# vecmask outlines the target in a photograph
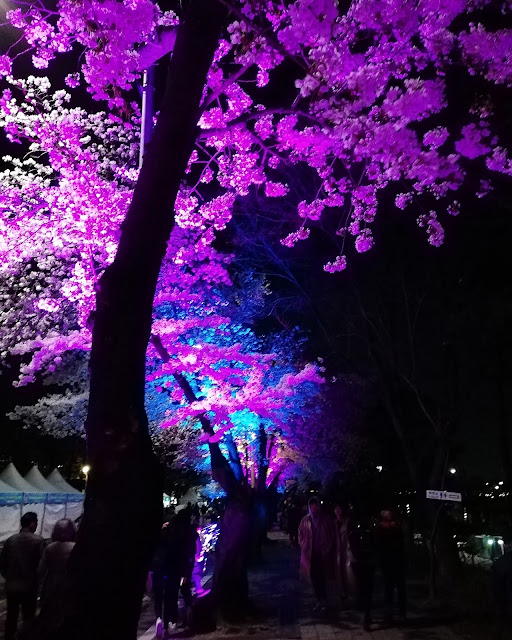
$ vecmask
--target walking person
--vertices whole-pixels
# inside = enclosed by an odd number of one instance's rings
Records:
[[[197,532],[194,533],[190,523],[189,513],[184,509],[174,516],[172,520],[162,528],[161,538],[154,558],[152,582],[155,612],[157,618],[156,625],[156,635],[161,638],[163,631],[170,633],[176,629],[178,622],[178,600],[180,587],[186,607],[191,604],[190,585],[195,553]]]
[[[206,503],[202,503],[204,504],[200,507],[201,519],[201,527],[204,527],[206,524],[206,518],[208,510],[208,507]]]
[[[406,621],[407,608],[406,587],[406,563],[404,537],[401,525],[393,511],[385,509],[381,511],[376,533],[377,549],[378,558],[384,581],[385,588],[386,608],[385,622],[389,625],[393,623],[394,603],[394,593],[396,589],[398,600],[398,607],[401,624]]]
[[[51,537],[52,541],[43,551],[38,570],[39,577],[42,585],[41,598],[41,612],[38,618],[39,629],[44,630],[44,634],[50,634],[53,629],[57,628],[61,620],[62,604],[64,598],[65,578],[69,558],[74,547],[77,529],[73,521],[67,518],[63,518],[56,522]]]
[[[338,504],[334,507],[336,534],[337,564],[337,574],[339,589],[339,593],[342,600],[346,600],[348,596],[348,518],[345,514],[341,506]]]
[[[370,631],[372,622],[371,614],[376,563],[375,534],[373,524],[369,516],[363,513],[359,513],[351,520],[348,532],[349,558],[350,566],[354,574],[358,595],[358,604],[362,614],[362,624],[365,631]]]
[[[21,518],[20,522],[21,528],[20,533],[14,535],[7,539],[0,554],[0,573],[5,579],[5,585],[7,609],[5,628],[5,640],[13,640],[17,632],[19,613],[21,608],[22,625],[20,633],[28,632],[34,621],[36,612],[38,576],[37,571],[43,544],[43,538],[35,533],[38,522],[37,514],[33,512],[27,512]]]
[[[311,497],[308,502],[309,513],[302,518],[299,526],[298,539],[301,550],[300,566],[302,574],[310,579],[317,602],[314,610],[326,611],[327,606],[327,579],[330,575],[335,559],[335,534],[333,518],[322,512],[320,508],[320,500],[316,497]]]
[[[298,532],[299,526],[301,519],[301,511],[299,505],[295,502],[293,502],[286,508],[287,529],[289,536],[290,542],[293,547],[298,547]]]

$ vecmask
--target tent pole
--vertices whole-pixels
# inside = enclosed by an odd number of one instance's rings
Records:
[[[43,513],[41,525],[41,535],[43,535],[43,529],[46,511],[46,505],[48,494],[45,494],[45,497],[43,505]]]

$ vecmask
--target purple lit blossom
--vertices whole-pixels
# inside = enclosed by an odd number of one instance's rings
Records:
[[[402,210],[415,199],[437,199],[438,211],[421,219],[431,243],[437,246],[443,240],[442,216],[455,214],[455,194],[467,181],[468,162],[476,160],[490,172],[512,175],[510,153],[494,132],[491,98],[476,96],[459,133],[448,118],[446,82],[454,63],[461,74],[478,74],[487,83],[511,84],[510,29],[491,31],[484,25],[466,20],[480,5],[459,0],[406,3],[397,0],[352,2],[342,6],[333,0],[295,0],[291,2],[244,0],[220,40],[205,85],[198,137],[175,205],[178,232],[195,239],[169,251],[169,260],[179,271],[192,259],[204,281],[209,267],[214,279],[229,280],[222,259],[212,257],[215,232],[228,226],[236,200],[258,190],[275,199],[289,192],[274,171],[284,164],[309,171],[318,191],[297,205],[298,228],[281,241],[289,247],[309,236],[309,225],[329,216],[344,239],[356,251],[368,251],[374,243],[370,228],[376,216],[382,214],[379,194],[388,187],[400,189],[394,204]],[[173,30],[180,16],[162,10],[151,0],[107,0],[95,5],[91,24],[91,3],[60,0],[56,14],[40,3],[24,3],[7,14],[12,25],[20,29],[36,65],[43,68],[60,54],[77,49],[81,67],[64,79],[71,90],[82,80],[94,99],[104,101],[106,110],[89,113],[73,108],[67,92],[51,92],[47,78],[9,79],[13,92],[4,91],[0,100],[0,125],[11,142],[28,144],[31,155],[24,160],[7,159],[0,194],[2,209],[2,256],[7,256],[5,269],[12,277],[34,254],[46,265],[52,256],[66,264],[64,281],[56,287],[58,303],[75,304],[80,328],[90,314],[95,282],[116,253],[118,230],[138,175],[135,159],[140,113],[128,92],[141,74],[140,62],[145,50],[156,45],[163,30]],[[279,105],[268,106],[262,86],[272,89],[282,75],[273,73],[291,53],[297,63],[287,72],[292,93]],[[343,270],[349,246],[325,270]],[[12,74],[10,57],[0,56],[0,76]],[[483,175],[478,197],[492,189],[492,183]],[[8,217],[10,210],[18,213],[14,221]],[[368,37],[361,51],[361,35]],[[165,296],[174,297],[169,284]],[[42,301],[55,299],[44,293]],[[110,150],[119,143],[118,154]],[[502,10],[510,13],[510,2]]]
[[[6,55],[0,55],[0,77],[8,76],[11,75],[12,69],[12,63],[10,58]]]
[[[421,215],[418,219],[418,226],[426,228],[429,243],[433,246],[438,247],[442,245],[444,240],[444,230],[442,226],[438,221],[436,212],[432,211],[427,215]]]
[[[361,231],[358,235],[355,241],[355,248],[359,253],[363,253],[370,250],[373,246],[374,242],[371,230],[367,228]]]

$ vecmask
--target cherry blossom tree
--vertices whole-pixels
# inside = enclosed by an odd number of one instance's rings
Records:
[[[18,125],[19,112],[8,89],[1,98],[2,124],[12,142],[33,136],[43,125],[44,167],[52,170],[43,186],[44,200],[32,193],[32,176],[24,183],[15,177],[2,204],[2,230],[27,228],[31,238],[46,232],[46,246],[60,237],[47,210],[58,167],[60,192],[67,183],[65,153],[70,150],[82,173],[82,183],[68,184],[77,207],[65,206],[62,219],[70,215],[80,232],[80,214],[96,199],[96,209],[118,215],[124,221],[93,248],[85,245],[95,277],[86,277],[72,252],[67,267],[53,262],[53,250],[31,265],[30,248],[17,260],[16,241],[7,246],[13,255],[2,275],[12,287],[33,290],[41,279],[50,284],[55,269],[73,269],[75,279],[94,302],[72,318],[64,332],[50,327],[55,306],[73,299],[73,289],[20,303],[10,322],[28,330],[19,353],[33,353],[26,376],[88,339],[84,327],[92,327],[91,388],[86,428],[91,469],[83,527],[72,562],[66,627],[91,639],[101,627],[110,638],[134,637],[143,579],[158,523],[158,476],[150,448],[144,404],[145,355],[151,332],[153,299],[173,223],[207,237],[228,225],[235,200],[261,188],[268,197],[281,197],[288,191],[278,172],[281,163],[308,165],[317,183],[316,196],[298,203],[298,225],[281,241],[288,246],[307,238],[312,226],[320,223],[329,228],[336,247],[324,268],[329,271],[344,270],[350,239],[359,253],[373,246],[371,225],[379,209],[379,194],[385,189],[399,189],[394,203],[400,208],[423,207],[415,215],[434,246],[443,242],[443,216],[459,213],[458,193],[467,181],[470,162],[491,174],[511,174],[511,160],[496,128],[492,104],[479,94],[458,122],[449,119],[447,81],[451,70],[478,77],[485,86],[511,84],[510,30],[486,27],[487,14],[499,4],[484,0],[428,0],[412,5],[394,0],[355,1],[339,7],[334,0],[186,2],[183,15],[163,11],[150,0],[107,0],[103,2],[61,0],[55,5],[22,2],[8,17],[21,37],[0,59],[0,74],[15,79],[20,56],[28,52],[36,69],[44,69],[58,54],[81,51],[79,69],[66,76],[70,87],[83,82],[95,99],[104,101],[121,121],[133,110],[129,90],[137,74],[156,56],[146,55],[170,32],[173,50],[166,93],[161,100],[155,132],[139,173],[118,176],[112,164],[107,168],[120,184],[129,176],[133,189],[96,188],[99,176],[91,176],[89,154],[81,155],[87,128],[73,112],[59,132],[38,113],[29,89],[17,84],[23,96],[23,115],[36,108],[34,121]],[[114,545],[105,541],[104,530],[126,520],[141,524]],[[103,236],[92,215],[83,225],[96,238]],[[36,308],[45,316],[42,339],[31,333],[38,325]],[[493,187],[486,175],[477,191],[482,196]],[[498,9],[508,15],[511,5],[500,2]],[[100,586],[91,577],[105,575]],[[41,227],[29,225],[39,215]],[[24,313],[27,324],[18,321],[18,313]],[[228,468],[219,462],[228,483]]]
[[[144,406],[145,353],[150,334],[153,296],[173,221],[168,212],[173,203],[192,148],[199,104],[205,80],[218,40],[218,34],[224,14],[215,3],[194,3],[189,9],[177,34],[168,84],[169,91],[162,105],[153,144],[146,154],[120,235],[115,259],[103,275],[97,289],[91,358],[91,387],[87,422],[88,454],[92,469],[88,482],[83,523],[69,570],[69,583],[58,628],[49,631],[49,637],[69,633],[85,638],[102,637],[122,638],[135,637],[139,610],[148,565],[160,523],[161,497],[159,474],[151,449]],[[124,522],[131,523],[121,536],[105,537],[105,531],[113,532]],[[164,169],[160,160],[163,153],[166,160]]]
[[[45,373],[48,384],[66,383],[66,392],[41,398],[34,407],[20,407],[11,415],[58,435],[81,430],[88,406],[87,380],[83,374],[84,359],[70,354],[91,349],[91,317],[94,312],[94,293],[100,276],[114,257],[103,249],[115,247],[119,226],[130,190],[137,147],[137,114],[133,123],[122,123],[101,113],[88,114],[82,109],[68,109],[70,95],[63,90],[52,93],[48,81],[33,78],[13,84],[29,104],[22,110],[12,95],[7,106],[11,112],[10,133],[30,142],[30,157],[24,160],[7,157],[13,167],[4,171],[4,207],[19,206],[18,224],[7,227],[4,242],[4,349],[16,355],[31,354],[31,359],[22,366],[20,383],[31,383],[37,370]],[[165,389],[170,386],[170,380],[191,381],[196,389],[202,378],[209,377],[210,396],[206,400],[210,416],[209,425],[217,429],[212,440],[217,443],[234,425],[229,416],[245,411],[273,422],[271,442],[276,441],[275,429],[281,429],[282,419],[277,419],[284,403],[304,381],[320,381],[315,367],[309,367],[268,384],[268,374],[274,354],[249,353],[246,328],[233,326],[221,290],[231,283],[225,267],[230,258],[217,253],[211,245],[212,234],[202,229],[198,232],[182,223],[169,244],[157,286],[154,310],[153,334],[168,360],[163,367],[154,349],[149,352],[153,370],[148,378],[150,382],[166,374]],[[164,426],[176,427],[206,412],[205,404],[186,397],[169,410],[169,397],[163,398],[172,417]],[[73,148],[54,155],[52,146],[44,146],[49,129],[53,142],[64,137],[70,122],[78,123]],[[250,294],[242,292],[244,316],[261,294],[252,285]],[[113,138],[120,140],[117,164],[108,159]],[[291,448],[281,437],[274,450],[288,451],[280,459],[289,461]],[[43,154],[49,158],[49,165],[34,161],[33,156]],[[260,464],[258,476],[264,494],[265,476]],[[232,459],[238,455],[231,439]],[[236,331],[242,344],[232,341]],[[84,157],[88,172],[81,170]],[[188,436],[175,438],[190,443]],[[245,479],[237,472],[237,481]],[[84,187],[84,172],[88,179]]]

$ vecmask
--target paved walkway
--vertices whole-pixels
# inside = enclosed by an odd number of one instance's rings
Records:
[[[249,640],[254,637],[260,640],[354,640],[371,638],[377,640],[457,640],[457,636],[445,625],[423,614],[411,604],[408,625],[400,629],[383,627],[382,612],[378,609],[382,606],[378,583],[375,611],[372,633],[365,632],[359,623],[359,614],[354,611],[334,609],[330,614],[321,617],[313,612],[314,599],[309,587],[300,582],[298,576],[298,551],[291,548],[286,537],[279,532],[269,534],[271,543],[264,548],[263,559],[250,573],[250,595],[256,609],[253,619],[243,624],[220,628],[215,632],[198,636],[198,640]],[[147,603],[143,610],[139,627],[139,640],[154,640],[154,618],[151,605]],[[176,640],[191,637],[187,630],[177,630],[171,637]]]

